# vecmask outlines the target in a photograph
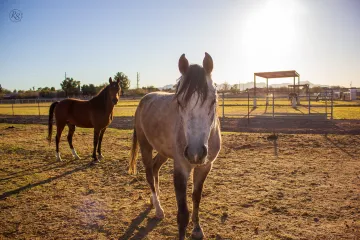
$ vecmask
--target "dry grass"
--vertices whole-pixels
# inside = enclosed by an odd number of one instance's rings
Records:
[[[15,104],[13,109],[11,104],[0,104],[0,114],[9,115],[35,115],[48,115],[50,103],[40,103],[40,105],[31,103],[32,104]],[[360,101],[334,101],[334,119],[360,119]],[[224,102],[225,106],[224,110],[227,117],[239,117],[247,115],[248,113],[247,99],[233,98],[226,98]],[[275,114],[280,115],[286,114],[307,115],[309,111],[306,100],[302,102],[303,105],[296,108],[291,108],[289,100],[285,99],[280,99],[275,101],[275,106],[274,110]],[[114,109],[114,116],[134,116],[139,100],[127,99],[121,99]],[[266,107],[264,98],[257,101],[258,107],[252,111],[252,99],[250,102],[250,111],[252,116],[261,115],[266,114],[264,115],[272,114],[272,101],[269,101],[270,106]],[[325,101],[317,101],[319,102],[311,101],[312,106],[310,109],[311,114],[321,113],[325,113],[326,110],[325,105]],[[222,105],[223,103],[221,98],[219,98],[218,111],[222,117]],[[328,100],[328,111],[330,111],[330,103]]]
[[[280,135],[276,142],[267,141],[267,134],[223,133],[223,148],[205,184],[200,214],[203,227],[208,239],[360,239],[360,234],[360,137],[355,135]],[[106,159],[97,166],[89,166],[91,150],[92,130],[77,129],[73,142],[82,160],[73,161],[64,134],[61,144],[61,152],[65,162],[55,162],[54,143],[49,147],[46,141],[46,127],[41,125],[15,125],[11,129],[9,124],[0,124],[0,152],[1,156],[0,183],[0,238],[11,239],[174,239],[177,233],[176,218],[176,205],[172,180],[172,162],[168,161],[161,172],[161,201],[167,217],[161,222],[154,219],[154,210],[148,208],[149,190],[146,183],[142,166],[139,164],[139,175],[131,176],[126,173],[131,132],[122,130],[110,129],[105,133],[103,148]],[[188,234],[192,230],[189,225]]]

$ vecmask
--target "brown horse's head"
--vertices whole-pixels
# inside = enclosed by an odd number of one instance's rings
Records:
[[[120,97],[121,88],[120,85],[120,79],[116,80],[118,81],[113,81],[111,77],[109,79],[109,86],[107,86],[108,95],[110,98],[113,104],[116,105]]]
[[[182,122],[179,134],[185,137],[185,146],[183,154],[186,159],[192,164],[203,164],[207,162],[208,144],[210,134],[215,127],[217,122],[216,104],[217,100],[217,94],[211,78],[211,74],[213,67],[213,62],[211,56],[206,52],[203,62],[203,66],[195,65],[190,65],[184,54],[180,57],[178,65],[182,75],[176,94],[176,99],[179,106],[179,114]]]

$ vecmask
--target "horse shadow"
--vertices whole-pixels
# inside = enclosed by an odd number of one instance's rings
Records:
[[[302,111],[297,107],[292,107],[297,111],[298,111],[303,114],[306,114]]]
[[[56,160],[49,162],[40,166],[36,166],[31,168],[16,172],[6,174],[9,176],[0,179],[0,182],[12,179],[34,174],[56,169],[64,167],[70,163],[72,163],[76,161],[77,160],[72,160],[64,162],[60,162]]]
[[[86,164],[65,172],[61,174],[35,183],[31,183],[13,190],[5,192],[0,195],[0,200],[6,199],[6,198],[11,196],[17,194],[21,193],[23,191],[28,190],[35,187],[52,182],[53,181],[64,177],[72,174],[76,172],[82,171],[93,166],[92,164]]]
[[[151,210],[151,206],[149,206],[135,218],[132,221],[130,225],[126,231],[119,239],[120,240],[128,240],[126,239],[134,240],[143,239],[158,225],[161,220],[162,219],[154,218],[148,218],[148,220],[146,226],[144,227],[139,228],[139,226],[144,220],[147,217]],[[137,230],[139,231],[133,236],[132,237],[133,233]]]

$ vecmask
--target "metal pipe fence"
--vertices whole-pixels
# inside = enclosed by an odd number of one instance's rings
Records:
[[[317,99],[317,95],[305,94],[297,96],[295,107],[288,94],[274,91],[267,94],[257,94],[255,99],[254,93],[250,91],[241,92],[237,94],[233,94],[226,92],[219,93],[219,102],[218,109],[222,118],[247,118],[248,124],[252,118],[285,118],[289,117],[296,118],[313,118],[334,119],[334,95],[332,90],[328,90],[325,94],[325,98],[321,100]],[[0,100],[0,115],[11,115],[15,116],[30,115],[36,115],[41,116],[48,115],[49,106],[52,102],[61,100],[63,99],[18,99],[16,100]],[[137,99],[127,99],[122,98],[123,102],[119,102],[115,109],[114,116],[133,116],[137,106]],[[129,101],[128,106],[126,101]]]

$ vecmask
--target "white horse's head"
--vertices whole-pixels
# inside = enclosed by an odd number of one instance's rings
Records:
[[[211,78],[211,73],[213,69],[213,62],[211,57],[207,52],[205,54],[202,67],[198,65],[190,65],[184,54],[179,58],[179,70],[182,75],[175,95],[179,108],[179,112],[182,128],[178,129],[183,132],[182,136],[185,136],[185,147],[183,150],[184,157],[192,164],[203,164],[207,161],[208,147],[208,141],[212,130],[216,127],[217,121],[217,114],[216,110],[217,104],[217,94],[216,89]]]

